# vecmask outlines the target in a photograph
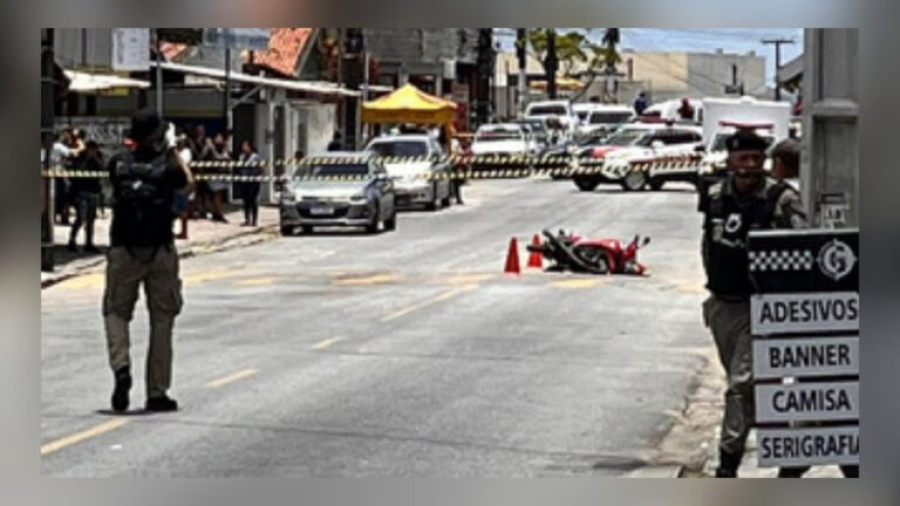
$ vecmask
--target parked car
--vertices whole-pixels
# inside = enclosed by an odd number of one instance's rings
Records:
[[[515,121],[515,123],[529,129],[531,134],[530,140],[531,150],[531,154],[538,156],[544,153],[549,147],[550,143],[548,128],[545,119],[535,118],[523,118]]]
[[[436,139],[426,134],[407,134],[377,138],[371,141],[365,150],[379,157],[400,157],[409,159],[398,161],[387,161],[384,166],[394,183],[398,209],[422,206],[429,210],[437,210],[440,206],[449,207],[451,203],[451,181],[449,177],[451,166],[442,159],[444,152]]]
[[[573,111],[571,103],[566,100],[553,100],[549,101],[539,101],[530,103],[526,108],[525,117],[532,119],[536,118],[543,119],[554,119],[559,122],[562,129],[570,136],[574,133],[578,123],[578,117]]]
[[[322,162],[299,168],[293,179],[284,186],[280,201],[280,228],[283,236],[293,235],[299,226],[305,234],[312,232],[316,226],[330,227],[339,226],[363,226],[368,233],[376,233],[382,230],[395,230],[397,223],[394,186],[383,165],[376,159],[365,153],[349,152],[331,152],[311,157]]]
[[[581,160],[601,161],[600,170],[589,174],[580,174],[573,177],[576,186],[583,191],[593,191],[600,183],[618,183],[625,189],[631,191],[641,190],[647,186],[658,191],[667,181],[684,181],[696,183],[697,177],[696,166],[685,164],[684,169],[678,164],[655,163],[649,170],[641,170],[634,164],[644,161],[659,161],[667,158],[680,159],[698,158],[697,147],[702,145],[702,136],[699,128],[687,126],[677,126],[653,123],[649,124],[635,123],[625,125],[599,145],[584,148],[578,154]]]
[[[586,136],[598,134],[607,135],[615,131],[622,125],[632,121],[635,117],[635,111],[631,106],[619,104],[593,104],[596,106],[588,112],[584,121],[578,131],[578,136]]]

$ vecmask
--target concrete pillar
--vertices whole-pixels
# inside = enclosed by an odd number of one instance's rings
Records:
[[[859,207],[858,70],[859,40],[858,29],[806,29],[805,34],[803,137],[802,152],[801,181],[805,206],[813,224],[817,226],[859,226]]]

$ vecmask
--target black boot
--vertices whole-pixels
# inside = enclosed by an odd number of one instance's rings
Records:
[[[178,405],[176,401],[165,395],[157,397],[152,397],[147,399],[145,407],[146,411],[153,412],[170,412],[177,411]]]
[[[716,478],[737,478],[738,469],[742,459],[742,455],[728,452],[720,450],[720,459],[719,466],[715,473]]]
[[[132,386],[132,380],[129,367],[124,367],[115,372],[115,386],[111,400],[111,404],[113,411],[121,413],[127,411],[129,404],[129,392]]]

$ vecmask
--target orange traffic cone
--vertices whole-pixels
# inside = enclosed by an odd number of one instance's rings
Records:
[[[529,258],[528,265],[529,268],[533,268],[542,269],[542,261],[543,255],[538,251],[532,251]],[[532,245],[538,249],[541,245],[541,240],[539,235],[535,234],[533,238]]]
[[[510,244],[504,273],[519,275],[521,272],[519,259],[517,238],[512,237]]]

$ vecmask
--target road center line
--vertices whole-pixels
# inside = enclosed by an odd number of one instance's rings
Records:
[[[206,385],[207,388],[218,388],[236,381],[255,375],[258,371],[254,369],[245,369],[234,374],[215,380],[211,382]]]
[[[398,311],[387,316],[382,319],[382,322],[386,322],[391,321],[438,302],[444,301],[463,293],[469,291],[476,289],[478,285],[468,285],[463,287],[451,290],[419,304],[414,305]]]
[[[65,448],[112,431],[119,428],[128,423],[128,420],[124,418],[117,418],[86,430],[57,440],[41,446],[40,452],[42,457]]]
[[[341,337],[336,337],[334,338],[326,339],[312,346],[311,349],[316,350],[322,350],[327,348],[336,343],[345,340]]]

